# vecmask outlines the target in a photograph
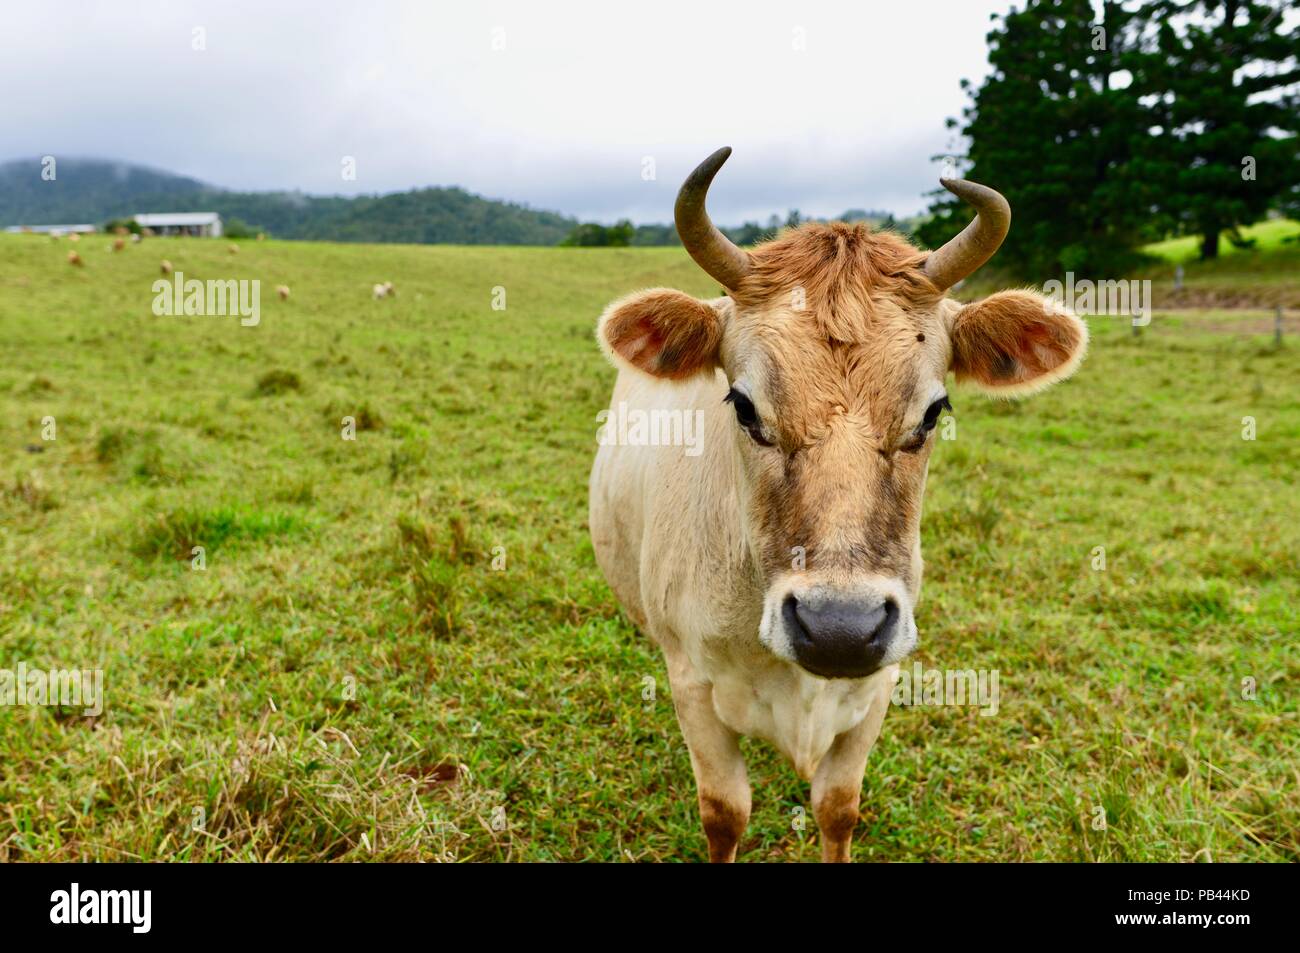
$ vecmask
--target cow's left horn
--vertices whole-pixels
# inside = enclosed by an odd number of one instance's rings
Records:
[[[941,290],[945,290],[971,274],[985,263],[995,254],[1009,231],[1011,215],[1009,203],[1000,193],[988,187],[961,179],[941,179],[942,186],[977,210],[976,218],[962,231],[929,256],[924,267],[927,277]]]
[[[723,147],[704,160],[688,177],[679,191],[675,206],[675,221],[678,234],[685,248],[702,269],[729,290],[734,290],[742,278],[750,272],[752,264],[748,254],[734,244],[713,225],[704,206],[708,189],[715,175],[731,153],[731,147]]]

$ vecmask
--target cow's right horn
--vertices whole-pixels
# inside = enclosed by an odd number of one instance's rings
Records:
[[[675,221],[678,234],[686,250],[703,270],[730,291],[735,289],[742,278],[750,272],[752,265],[749,255],[734,244],[713,225],[704,206],[708,189],[716,173],[731,154],[731,147],[723,147],[704,160],[688,177],[679,191],[675,206]]]

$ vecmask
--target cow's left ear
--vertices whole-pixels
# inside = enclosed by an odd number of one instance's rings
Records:
[[[1039,391],[1071,375],[1083,360],[1088,340],[1087,326],[1074,313],[1053,300],[1029,291],[1006,291],[962,307],[953,315],[951,329],[952,367],[959,381],[969,380],[994,396],[1019,397]]]
[[[597,336],[603,350],[616,365],[628,365],[654,377],[681,380],[718,366],[724,319],[733,306],[730,297],[702,301],[677,290],[656,288],[639,292],[612,303],[599,319]]]

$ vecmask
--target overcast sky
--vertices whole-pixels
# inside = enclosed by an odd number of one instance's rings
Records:
[[[133,1],[109,4],[10,3],[0,18],[0,160],[45,155],[115,158],[142,163],[230,188],[355,194],[443,184],[599,220],[669,221],[674,191],[691,167],[721,144],[736,150],[709,198],[714,218],[731,224],[795,207],[821,217],[859,206],[911,214],[924,206],[941,168],[931,157],[954,146],[944,118],[958,115],[966,101],[958,81],[984,77],[989,16],[1010,6],[998,0],[860,0],[849,2],[551,2],[157,3]],[[346,156],[355,157],[356,180],[342,178]],[[654,180],[644,179],[645,157],[654,158]]]

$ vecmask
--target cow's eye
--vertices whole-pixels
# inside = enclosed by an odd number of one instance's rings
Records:
[[[908,437],[900,447],[904,452],[914,453],[919,451],[925,444],[930,434],[936,427],[940,414],[945,410],[952,410],[952,405],[946,395],[935,401],[928,407],[921,423]]]
[[[738,422],[758,444],[765,446],[771,446],[770,442],[763,435],[761,422],[758,417],[755,407],[749,397],[732,387],[723,402],[732,404],[736,414]]]
[[[947,395],[933,402],[927,409],[921,425],[921,430],[927,432],[934,429],[937,424],[938,419],[943,410],[951,410],[952,406]]]

